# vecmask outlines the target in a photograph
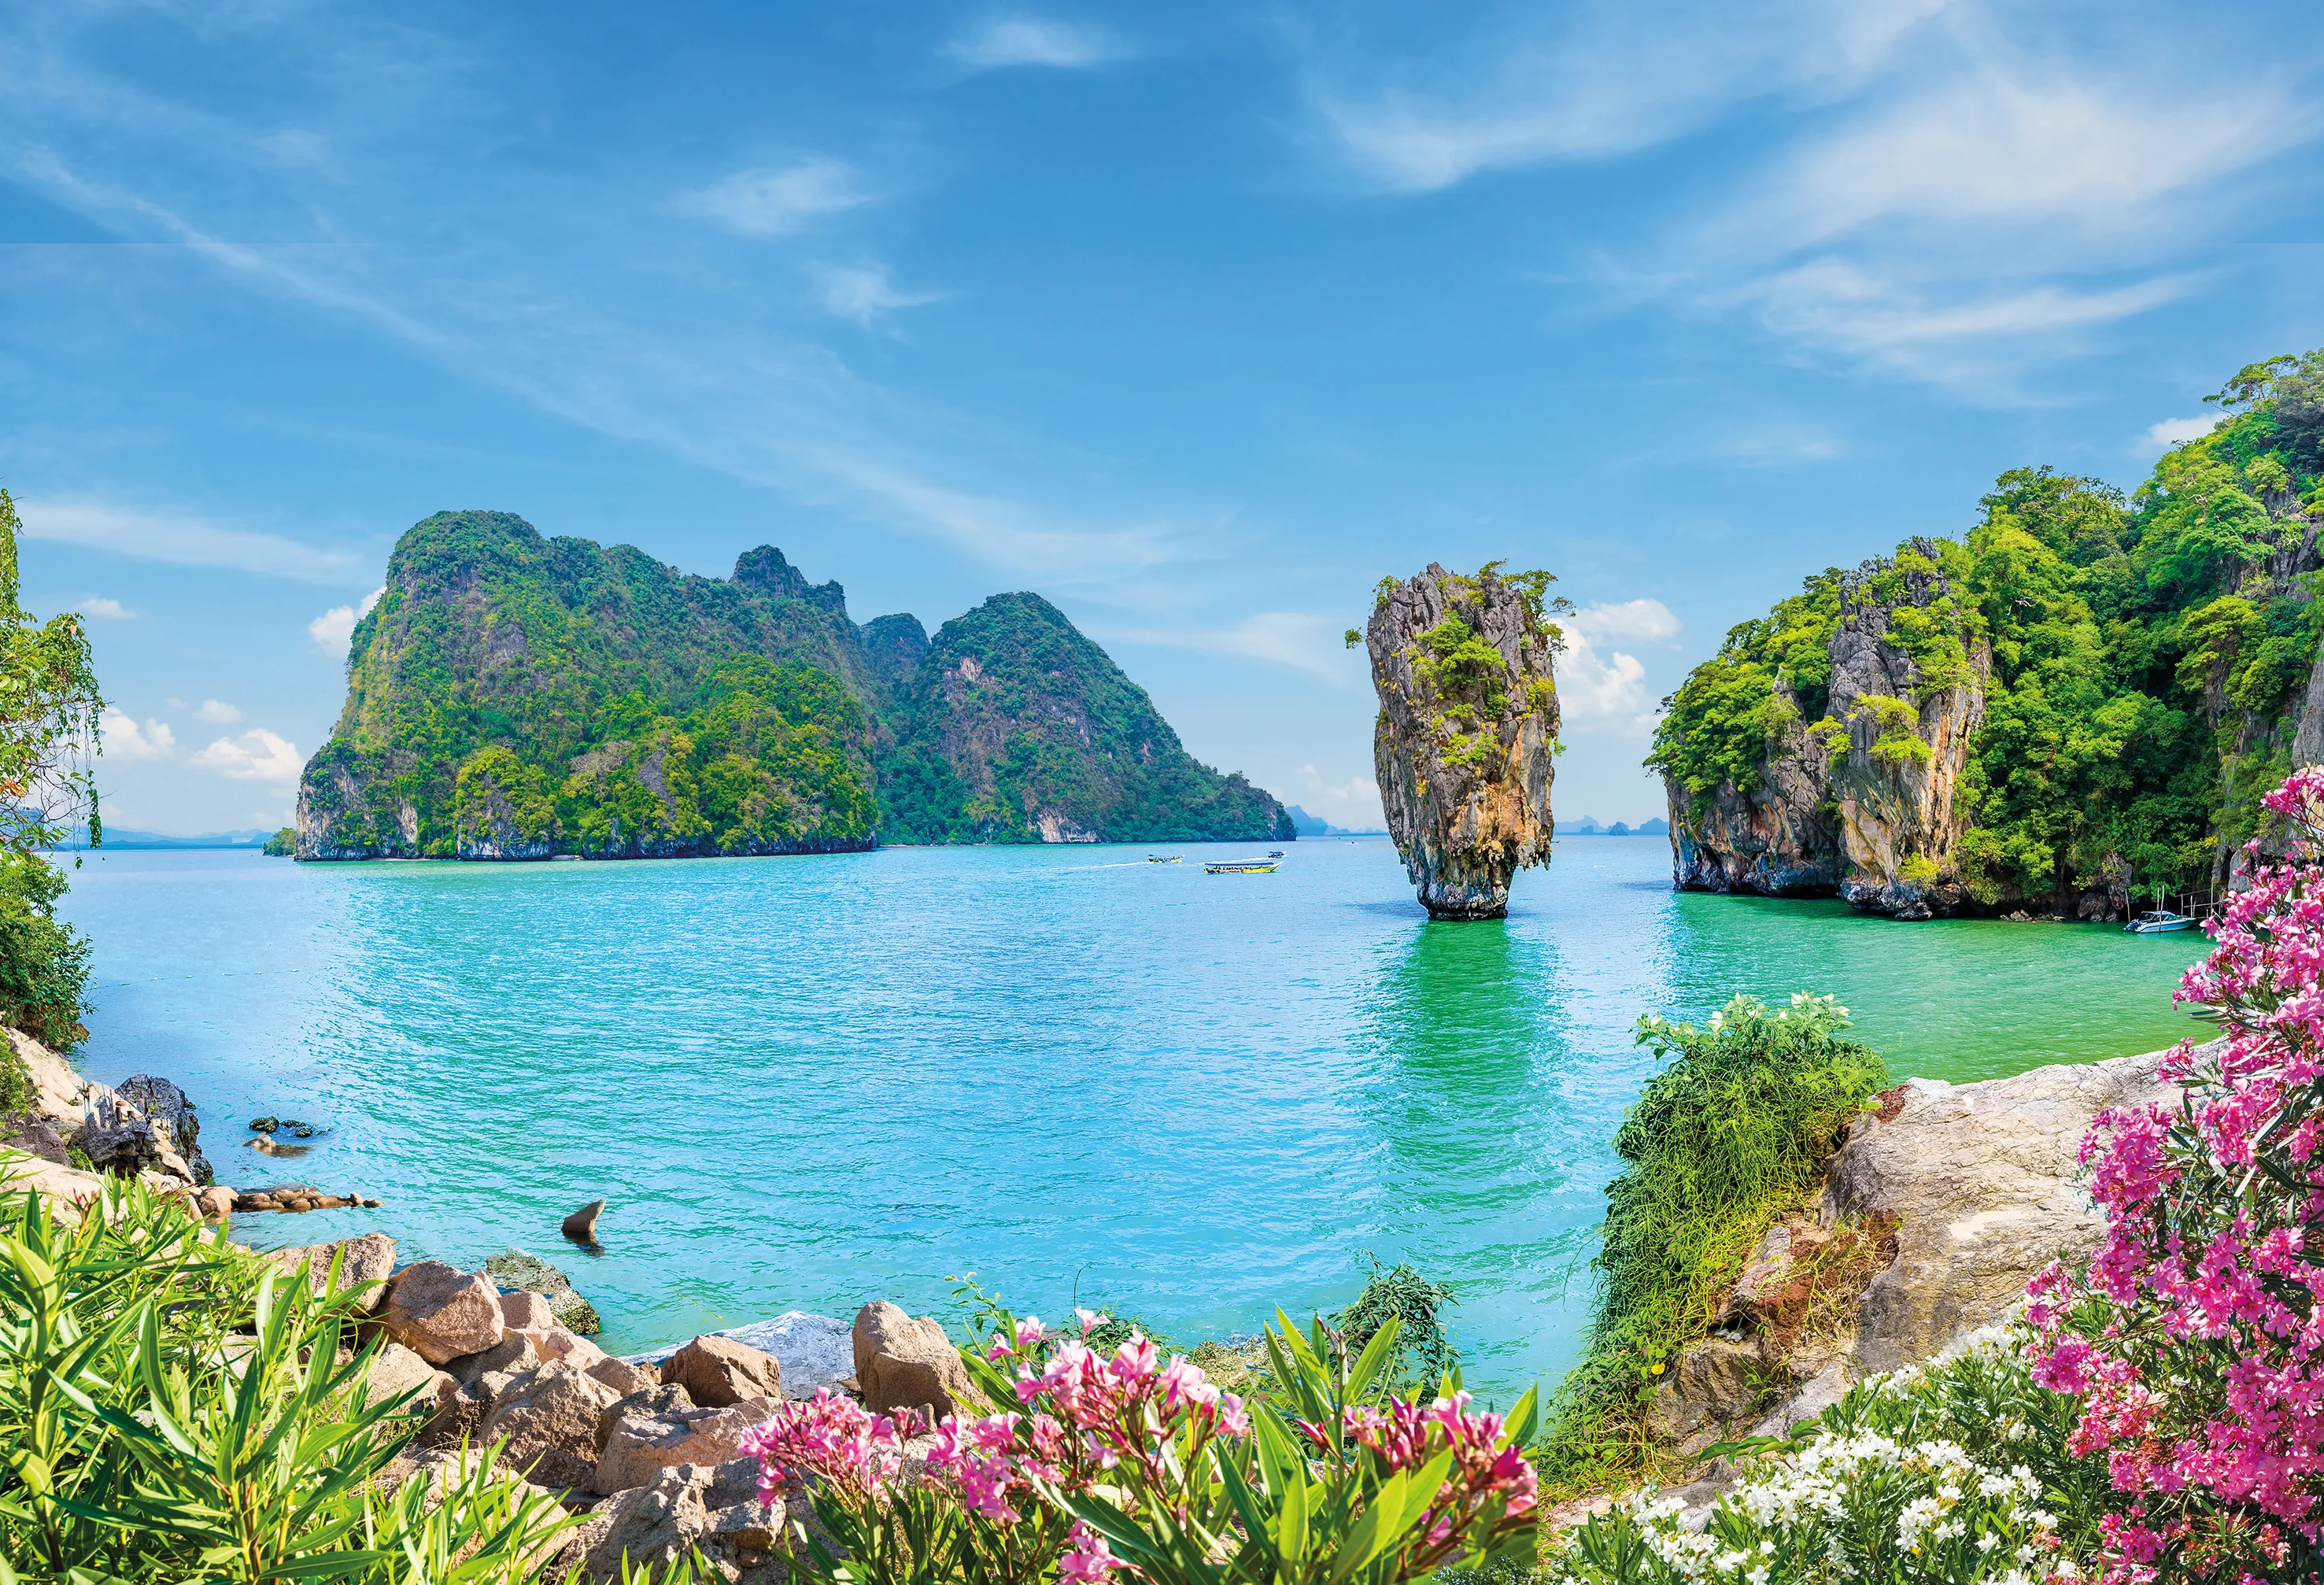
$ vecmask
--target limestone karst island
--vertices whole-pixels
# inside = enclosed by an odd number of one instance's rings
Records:
[[[0,168],[0,1585],[2314,1585],[2324,1579],[2324,321],[2304,241],[2324,210],[2324,98],[2306,9],[1849,7],[1279,6],[697,7],[272,6],[0,11],[15,158]]]

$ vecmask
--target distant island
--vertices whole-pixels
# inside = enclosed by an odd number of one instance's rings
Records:
[[[1268,792],[1195,761],[1143,691],[1054,606],[1032,593],[999,594],[930,635],[908,613],[853,623],[837,582],[811,585],[770,545],[743,553],[729,580],[687,575],[631,547],[545,536],[511,512],[439,512],[408,530],[391,556],[383,594],[354,631],[346,704],[332,736],[306,766],[299,793],[294,855],[300,860],[626,858],[816,852],[902,843],[1295,840],[1295,823]]]
[[[1285,811],[1296,833],[1301,836],[1313,837],[1367,835],[1385,835],[1381,828],[1360,829],[1342,827],[1330,823],[1322,817],[1310,814],[1297,805],[1285,806]]]
[[[2086,919],[2116,918],[2142,902],[2177,906],[2225,893],[2249,862],[2244,844],[2266,832],[2259,798],[2296,766],[2324,760],[2324,350],[2246,366],[2209,399],[2223,413],[2217,428],[2165,453],[2130,499],[2102,481],[2024,467],[2002,474],[1962,541],[1917,537],[1853,569],[1826,568],[1764,617],[1740,623],[1671,697],[1646,763],[1665,775],[1680,888],[1843,898],[1896,917],[2011,913]]]
[[[1609,825],[1601,824],[1593,817],[1585,816],[1571,820],[1558,820],[1556,830],[1558,835],[1667,835],[1670,828],[1666,821],[1660,817],[1649,818],[1635,825],[1618,821]]]

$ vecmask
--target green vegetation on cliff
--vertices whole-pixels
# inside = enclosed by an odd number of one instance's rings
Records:
[[[896,842],[1290,837],[1288,824],[1268,794],[1195,763],[1139,689],[1052,606],[1030,594],[999,595],[928,640],[917,620],[895,614],[856,628],[836,583],[811,585],[771,547],[746,552],[730,580],[686,576],[630,548],[544,537],[512,513],[439,513],[410,530],[392,553],[385,593],[354,633],[348,700],[333,737],[309,764],[300,789],[300,857],[609,857],[825,851]]]
[[[2101,481],[2025,467],[2002,474],[1964,541],[1909,542],[1875,573],[1859,600],[1893,602],[1888,639],[1914,659],[1921,697],[1855,701],[1881,711],[1878,743],[1900,758],[1927,753],[1913,725],[1920,705],[1970,677],[1972,653],[1990,650],[1983,714],[1956,797],[1966,822],[1960,880],[1973,898],[2040,897],[2098,876],[2111,857],[2127,862],[2140,892],[2154,895],[2203,887],[2256,826],[2256,797],[2283,776],[2324,625],[2317,538],[2324,519],[2324,350],[2248,366],[2214,399],[2226,415],[2215,431],[2166,453],[2130,500]],[[1739,624],[1670,698],[1649,760],[1699,812],[1723,784],[1754,792],[1775,742],[1794,723],[1843,751],[1845,731],[1829,716],[1830,642],[1842,618],[1843,572],[1828,567],[1763,618]],[[1908,578],[1941,574],[1949,592],[1924,607],[1894,599]]]

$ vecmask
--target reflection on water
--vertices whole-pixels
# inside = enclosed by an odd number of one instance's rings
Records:
[[[623,1349],[798,1308],[844,1315],[874,1296],[943,1313],[951,1274],[973,1268],[1019,1307],[1055,1315],[1075,1299],[1112,1303],[1184,1339],[1255,1330],[1274,1310],[1338,1306],[1359,1289],[1360,1251],[1410,1260],[1460,1292],[1454,1332],[1478,1386],[1503,1398],[1571,1362],[1587,1290],[1565,1279],[1593,1250],[1613,1125],[1651,1064],[1629,1032],[1645,1010],[1699,1018],[1738,990],[1835,989],[1899,1068],[1958,1078],[2153,1046],[2182,1032],[2162,997],[2200,942],[2059,926],[1892,924],[1824,906],[1669,895],[1665,846],[1647,839],[1565,841],[1550,872],[1523,876],[1506,923],[1429,923],[1384,842],[1301,843],[1275,876],[1213,877],[1122,849],[905,850],[805,860],[609,864],[294,866],[245,853],[100,853],[77,874],[66,911],[96,941],[99,993],[84,1066],[110,1081],[143,1070],[176,1077],[200,1102],[210,1155],[256,1182],[241,1123],[267,1111],[330,1125],[312,1156],[266,1171],[379,1194],[383,1210],[242,1221],[245,1239],[302,1242],[381,1227],[407,1258],[438,1255],[471,1267],[512,1244],[567,1262]],[[603,1195],[603,1258],[567,1252],[555,1230],[566,1212]]]

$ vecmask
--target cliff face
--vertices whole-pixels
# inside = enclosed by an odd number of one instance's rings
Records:
[[[1554,640],[1543,615],[1539,592],[1487,571],[1469,579],[1433,563],[1423,575],[1382,589],[1365,636],[1381,708],[1375,733],[1375,762],[1387,822],[1420,898],[1434,918],[1477,919],[1503,917],[1515,871],[1549,861],[1553,826],[1550,796],[1560,715],[1551,664]]]
[[[1676,888],[1784,896],[1840,896],[1865,909],[1913,918],[1959,912],[1971,901],[1960,876],[1967,801],[1958,796],[1984,710],[1991,647],[1969,628],[1936,545],[1919,540],[1895,559],[1872,560],[1830,580],[1831,619],[1821,631],[1823,714],[1806,721],[1800,692],[1777,680],[1764,754],[1748,793],[1729,779],[1699,797],[1666,774]]]
[[[331,739],[308,765],[300,789],[296,856],[304,859],[448,857],[492,861],[792,853],[868,848],[879,841],[1263,838],[1290,834],[1271,797],[1194,762],[1139,689],[1051,606],[1031,595],[1000,596],[930,641],[917,619],[899,613],[857,628],[838,583],[812,585],[771,546],[743,553],[730,580],[687,576],[630,548],[544,537],[512,513],[440,513],[407,532],[391,558],[385,592],[353,636],[348,700]],[[1005,687],[956,687],[960,664],[989,666]]]

